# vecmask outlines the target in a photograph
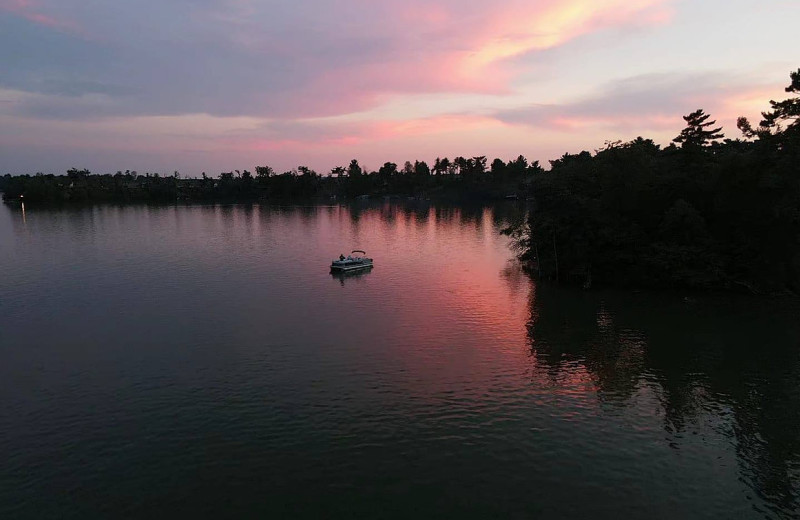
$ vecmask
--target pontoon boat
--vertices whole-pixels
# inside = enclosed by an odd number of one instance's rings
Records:
[[[361,250],[353,250],[349,256],[340,255],[339,260],[333,260],[331,264],[331,271],[350,271],[371,268],[373,265],[373,259],[366,257],[365,251]]]

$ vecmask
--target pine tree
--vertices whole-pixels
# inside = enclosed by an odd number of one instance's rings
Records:
[[[702,108],[682,118],[687,122],[687,127],[683,129],[680,135],[673,139],[673,142],[678,143],[684,148],[701,148],[711,144],[718,139],[724,137],[721,132],[722,127],[708,129],[715,125],[717,121],[708,121],[710,115],[704,113]]]
[[[746,137],[766,137],[781,134],[784,130],[797,131],[800,127],[800,97],[794,97],[778,102],[771,99],[770,103],[772,110],[768,112],[762,112],[762,120],[758,128],[753,128],[747,118],[739,117],[737,123],[738,127]],[[800,68],[796,71],[790,73],[791,84],[784,89],[787,93],[800,94]],[[781,124],[786,124],[785,128]]]
[[[769,101],[773,110],[762,114],[764,118],[760,125],[772,128],[781,122],[788,122],[788,128],[794,127],[800,124],[800,98],[794,97],[779,102],[773,101]],[[800,68],[795,72],[790,73],[791,83],[784,91],[791,93],[800,94]]]

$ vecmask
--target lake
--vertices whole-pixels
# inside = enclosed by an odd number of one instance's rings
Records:
[[[481,208],[433,206],[421,203],[316,207],[208,206],[36,209],[2,205],[0,213],[0,518],[190,517],[351,518],[800,518],[800,306],[793,300],[767,301],[737,296],[570,289],[532,281],[518,268],[501,230],[519,210],[512,207]],[[343,277],[328,273],[331,259],[362,248],[376,261],[372,271]]]

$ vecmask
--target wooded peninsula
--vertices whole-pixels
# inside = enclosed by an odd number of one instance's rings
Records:
[[[507,229],[523,261],[539,277],[588,286],[592,284],[746,290],[755,293],[800,293],[800,69],[790,74],[789,99],[771,102],[757,127],[742,117],[737,122],[742,137],[729,140],[702,109],[685,116],[686,126],[667,148],[641,137],[628,142],[610,142],[594,153],[566,154],[550,163],[549,171],[522,156],[510,161],[480,157],[437,158],[432,167],[423,161],[407,162],[401,167],[388,161],[376,171],[366,171],[356,159],[323,175],[304,166],[278,175],[268,166],[258,166],[253,170],[224,172],[215,177],[183,178],[176,172],[169,176],[131,171],[100,175],[72,168],[66,175],[6,175],[0,178],[0,190],[8,203],[52,204],[114,202],[274,202],[320,200],[345,201],[365,197],[398,196],[437,200],[480,201],[515,199],[529,201],[527,217]]]

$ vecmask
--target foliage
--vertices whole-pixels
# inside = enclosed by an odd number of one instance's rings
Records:
[[[534,203],[528,221],[509,230],[521,248],[521,255],[540,276],[584,285],[599,284],[744,289],[754,292],[800,292],[800,151],[799,97],[772,103],[773,110],[765,115],[759,131],[744,131],[753,141],[731,140],[713,144],[722,135],[702,109],[685,117],[688,127],[676,140],[682,147],[670,146],[664,149],[642,137],[628,143],[611,143],[595,153],[568,154],[551,163],[551,171],[534,176],[530,193]],[[793,74],[788,92],[800,93],[800,70]]]
[[[710,116],[701,109],[683,117],[688,126],[672,141],[680,144],[684,148],[698,148],[708,146],[724,136],[721,132],[723,128],[709,128],[715,125],[717,121],[708,121]]]
[[[756,129],[743,117],[737,122],[746,140],[723,140],[722,132],[702,109],[685,116],[686,127],[666,149],[643,137],[627,142],[612,142],[594,153],[566,154],[552,162],[549,171],[521,156],[507,162],[497,158],[487,165],[486,156],[436,158],[432,167],[423,161],[384,164],[376,171],[370,171],[353,159],[347,167],[339,166],[324,176],[305,166],[278,175],[270,166],[256,166],[254,176],[248,171],[223,172],[215,179],[204,175],[197,179],[129,171],[97,176],[75,168],[60,176],[42,174],[0,177],[0,188],[6,200],[45,203],[155,201],[228,201],[342,199],[369,196],[403,196],[459,200],[485,200],[522,197],[533,201],[529,217],[508,228],[520,255],[542,277],[589,286],[593,283],[715,288],[741,288],[756,292],[800,291],[800,96],[800,69],[796,70],[786,91],[796,96],[773,102]]]
[[[386,162],[376,171],[368,171],[354,158],[347,167],[337,165],[325,176],[304,165],[278,175],[271,166],[255,166],[255,176],[249,170],[221,172],[216,179],[203,174],[201,178],[182,178],[177,171],[171,176],[161,176],[157,173],[141,175],[130,171],[100,175],[92,174],[87,170],[70,169],[66,175],[38,174],[0,177],[0,188],[6,200],[24,200],[33,203],[150,202],[197,201],[234,202],[344,199],[365,196],[405,196],[460,200],[490,200],[516,196],[525,191],[533,175],[542,169],[535,163],[529,166],[524,156],[506,164],[497,158],[490,172],[486,170],[487,157],[457,158],[451,161],[447,158],[437,160],[433,172],[425,161],[406,161],[401,169],[396,163]],[[503,167],[494,167],[497,162]]]

